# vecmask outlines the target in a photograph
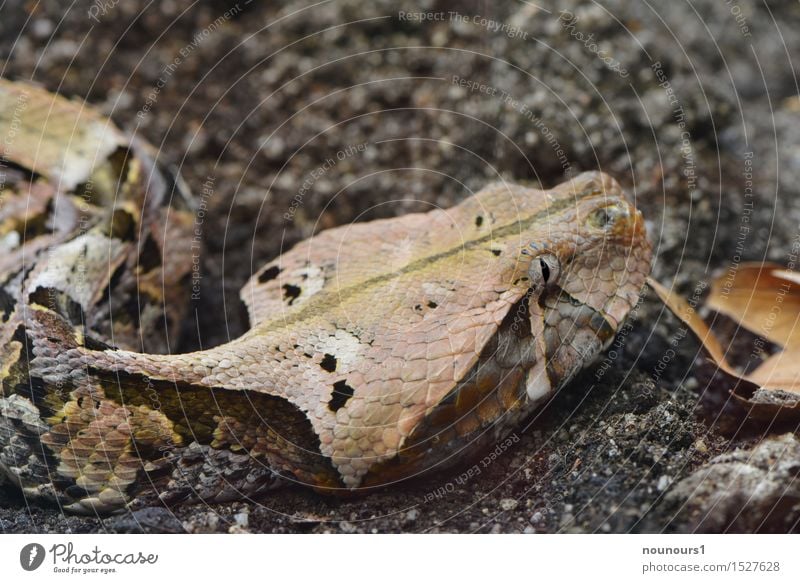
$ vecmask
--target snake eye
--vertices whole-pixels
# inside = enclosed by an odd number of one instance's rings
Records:
[[[546,283],[557,280],[560,274],[560,264],[557,258],[552,255],[546,255],[539,258],[540,265],[544,282]]]
[[[560,274],[560,261],[555,255],[549,254],[545,254],[535,258],[531,266],[529,272],[530,278],[535,288],[551,285],[558,281]]]
[[[549,267],[546,262],[542,259],[540,259],[540,266],[542,273],[543,280],[546,284],[549,280],[550,276],[550,272]]]

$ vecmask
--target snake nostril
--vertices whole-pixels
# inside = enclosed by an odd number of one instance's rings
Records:
[[[599,227],[604,228],[608,226],[613,222],[614,218],[613,214],[606,208],[602,208],[597,210],[592,214],[591,221],[595,226]]]
[[[630,212],[627,208],[617,205],[600,207],[596,209],[589,214],[587,220],[588,225],[594,228],[604,230],[614,227],[622,219],[629,216]]]

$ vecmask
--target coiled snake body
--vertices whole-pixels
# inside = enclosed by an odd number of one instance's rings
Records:
[[[110,512],[140,504],[219,501],[256,496],[288,479],[327,492],[368,490],[443,469],[504,437],[605,348],[638,298],[652,258],[641,215],[624,197],[617,182],[602,173],[585,173],[547,192],[506,184],[490,185],[453,208],[334,228],[303,242],[256,272],[240,293],[251,315],[251,330],[231,343],[195,353],[165,354],[187,304],[193,221],[190,197],[181,197],[180,181],[155,163],[149,146],[133,141],[88,107],[29,86],[0,80],[0,130],[4,134],[0,219],[0,297],[2,301],[2,353],[0,407],[0,469],[31,498],[54,501],[70,512]]]

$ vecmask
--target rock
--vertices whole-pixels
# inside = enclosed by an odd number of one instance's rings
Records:
[[[244,534],[249,533],[249,510],[246,506],[242,511],[233,515],[233,520],[234,524],[229,527],[228,532],[232,534]]]
[[[741,449],[716,457],[679,483],[667,494],[664,504],[677,512],[673,523],[678,525],[677,530],[688,532],[784,532],[796,530],[800,516],[800,441],[793,433],[766,439],[750,449]]]

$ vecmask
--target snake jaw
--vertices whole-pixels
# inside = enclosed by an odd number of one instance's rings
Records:
[[[525,378],[525,392],[531,407],[544,400],[551,394],[554,389],[553,384],[547,372],[547,347],[545,339],[545,314],[540,304],[537,300],[529,305],[529,318],[531,329],[531,334],[534,339],[533,349],[535,354],[535,365],[527,371]]]
[[[532,253],[529,270],[532,292],[530,319],[532,335],[537,339],[534,344],[535,362],[525,375],[525,391],[532,404],[541,401],[566,384],[581,370],[593,362],[612,342],[623,321],[636,303],[650,267],[651,250],[641,214],[625,197],[617,182],[602,174],[592,182],[602,182],[602,188],[593,183],[584,187],[574,206],[576,230],[562,234],[560,242],[552,242],[539,253]]]

